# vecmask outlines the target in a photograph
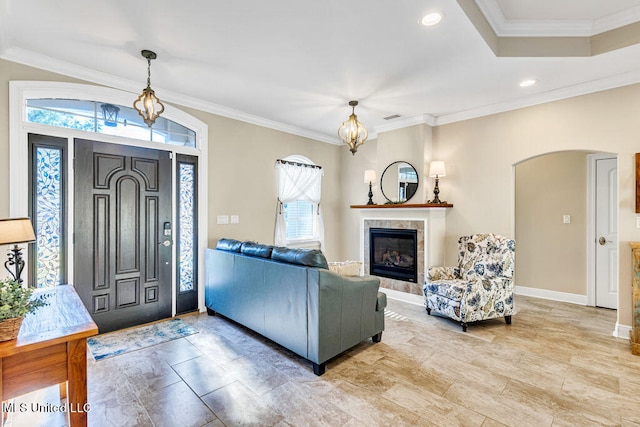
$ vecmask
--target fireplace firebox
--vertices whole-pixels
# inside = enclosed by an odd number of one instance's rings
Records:
[[[370,240],[370,274],[393,279],[417,283],[417,230],[403,229],[375,228],[370,228],[369,232]]]

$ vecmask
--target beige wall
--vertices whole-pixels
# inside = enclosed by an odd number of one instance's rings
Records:
[[[360,237],[359,210],[351,209],[349,205],[365,205],[368,200],[368,184],[364,184],[364,171],[370,169],[376,170],[378,181],[383,170],[378,167],[377,156],[378,140],[372,139],[367,141],[360,147],[355,155],[351,154],[346,145],[341,151],[341,171],[342,181],[340,185],[340,190],[342,194],[341,212],[342,220],[342,239],[343,259],[359,260],[360,252]],[[378,204],[384,203],[384,198],[380,192],[379,182],[372,185],[373,201]]]
[[[586,271],[586,258],[587,168],[587,153],[572,151],[545,155],[519,163],[515,169],[515,238],[517,243],[516,272],[516,283],[521,286],[582,295],[587,294]],[[566,225],[563,221],[563,215],[570,215],[570,223]]]
[[[258,126],[186,108],[181,108],[209,125],[209,247],[223,237],[257,241],[263,243],[273,243],[277,195],[277,185],[274,166],[276,160],[294,154],[303,155],[324,168],[321,205],[324,213],[326,255],[329,260],[338,260],[342,258],[340,231],[341,227],[341,202],[339,189],[341,180],[340,155],[342,147],[308,139]],[[218,215],[240,215],[240,224],[217,225],[216,220]]]
[[[364,144],[362,157],[349,163],[343,150],[343,175],[350,188],[345,189],[343,205],[362,203],[366,194],[361,175],[366,168],[379,168],[395,160],[406,160],[412,163],[423,161],[421,180],[426,184],[422,191],[423,199],[411,200],[417,204],[429,198],[432,184],[425,176],[426,165],[430,159],[446,161],[447,176],[440,181],[441,197],[455,206],[446,213],[445,264],[455,264],[457,259],[457,240],[459,236],[479,232],[492,232],[515,238],[515,165],[531,158],[554,152],[569,151],[608,152],[618,154],[619,198],[619,301],[618,320],[621,325],[631,325],[631,310],[630,291],[631,269],[629,241],[640,241],[640,230],[635,228],[635,172],[634,153],[639,151],[640,120],[636,119],[640,108],[640,84],[615,89],[484,117],[429,128],[429,137],[425,137],[423,151],[413,146],[418,138],[413,137],[413,128],[379,134],[376,146]],[[349,258],[358,258],[358,213],[348,209],[343,218],[344,234],[343,254]],[[558,236],[552,236],[544,246],[533,245],[529,251],[545,252],[548,244],[558,243]],[[413,157],[400,159],[394,156],[396,145],[404,156]],[[571,289],[583,289],[587,285],[582,283]],[[522,285],[532,287],[545,285],[525,283]],[[515,257],[522,261],[518,249]],[[382,199],[378,192],[377,199],[379,204]],[[567,292],[561,288],[552,290]],[[516,285],[519,277],[516,271]]]
[[[441,126],[434,129],[434,151],[436,156],[447,163],[447,198],[456,205],[447,217],[447,262],[455,262],[455,241],[457,236],[478,231],[488,231],[513,236],[515,228],[513,166],[526,159],[558,151],[580,150],[596,152],[609,152],[618,154],[619,198],[619,299],[618,322],[623,325],[631,325],[631,256],[629,241],[640,241],[640,230],[635,227],[635,172],[634,153],[640,151],[638,140],[640,125],[637,114],[640,109],[640,84],[624,87],[499,114]]]
[[[277,194],[274,165],[276,159],[293,154],[299,154],[307,157],[324,168],[322,204],[325,215],[326,254],[328,259],[337,260],[342,258],[340,231],[341,227],[341,211],[340,186],[340,159],[342,147],[300,137],[204,112],[177,106],[208,124],[209,130],[209,163],[200,167],[208,167],[209,179],[208,185],[209,197],[206,201],[209,205],[209,245],[214,244],[219,238],[226,237],[269,243],[273,242]],[[8,183],[9,134],[8,119],[8,84],[10,80],[33,80],[76,81],[55,74],[10,62],[0,60],[0,157],[0,183]],[[0,217],[8,217],[9,189],[6,184],[0,184]],[[240,224],[216,225],[216,215],[240,215]]]

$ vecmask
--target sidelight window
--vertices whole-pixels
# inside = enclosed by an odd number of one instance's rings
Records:
[[[31,216],[37,241],[31,245],[30,258],[32,263],[30,285],[36,287],[47,287],[54,286],[64,283],[66,279],[65,256],[66,251],[65,242],[65,202],[66,178],[65,169],[66,139],[29,134],[30,152],[30,180],[32,188],[30,200]]]
[[[196,286],[197,247],[196,230],[196,217],[197,213],[196,198],[196,186],[197,176],[195,159],[187,156],[178,156],[178,216],[178,280],[179,292],[187,292],[195,290]]]

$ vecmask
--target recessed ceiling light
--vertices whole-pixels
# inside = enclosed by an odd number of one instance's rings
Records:
[[[432,26],[438,24],[443,19],[444,15],[442,12],[433,12],[424,16],[421,20],[422,25],[427,26]]]
[[[537,82],[537,80],[533,79],[527,79],[522,81],[521,81],[519,85],[521,87],[529,87],[535,85]]]

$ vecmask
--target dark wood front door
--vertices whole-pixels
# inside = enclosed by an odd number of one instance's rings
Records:
[[[171,163],[169,152],[75,139],[74,266],[74,286],[102,333],[169,317],[172,313],[171,287],[172,267],[172,251],[171,196],[172,192]]]

